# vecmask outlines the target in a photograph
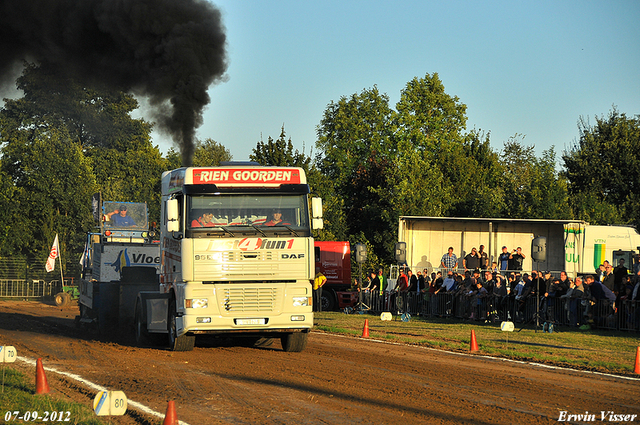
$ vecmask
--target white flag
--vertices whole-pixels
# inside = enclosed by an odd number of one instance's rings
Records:
[[[51,251],[47,260],[45,268],[47,272],[50,272],[54,270],[55,266],[55,261],[58,256],[59,249],[58,244],[58,235],[56,234],[51,250]]]

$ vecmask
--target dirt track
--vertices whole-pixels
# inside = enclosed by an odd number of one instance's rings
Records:
[[[600,423],[600,411],[612,411],[618,414],[640,414],[640,381],[538,367],[471,356],[444,353],[412,346],[393,345],[357,338],[340,337],[316,332],[311,334],[308,348],[302,353],[284,353],[277,341],[271,348],[261,349],[221,344],[212,340],[198,341],[193,352],[171,352],[163,349],[137,348],[126,342],[103,341],[74,327],[73,321],[78,307],[60,308],[38,303],[16,302],[0,302],[0,345],[15,345],[19,355],[33,358],[42,357],[44,365],[72,372],[105,387],[124,391],[129,398],[161,412],[166,410],[167,400],[175,400],[179,419],[190,424],[237,424],[270,423],[293,424],[350,424],[357,423],[398,424],[428,423],[451,424],[465,423],[488,424],[556,423],[562,410],[572,414],[596,413]],[[94,395],[68,380],[47,376],[53,391],[89,404]],[[162,423],[160,419],[152,419],[135,413],[117,422],[124,424]]]

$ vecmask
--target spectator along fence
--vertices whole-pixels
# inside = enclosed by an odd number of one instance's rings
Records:
[[[633,331],[638,331],[640,326],[640,302],[627,300],[619,301],[618,304],[608,300],[591,301],[577,298],[540,298],[534,295],[519,299],[512,295],[502,296],[490,295],[481,298],[459,293],[422,294],[403,292],[386,292],[381,295],[377,292],[365,295],[364,303],[373,313],[390,312],[394,313],[407,312],[413,315],[434,318],[446,318],[494,322],[511,321],[523,325],[541,325],[545,322],[558,326],[575,327],[587,324],[602,329]]]
[[[576,327],[588,324],[599,329],[634,331],[640,331],[640,301],[624,300],[611,301],[606,299],[594,301],[587,299],[566,297],[540,296],[534,293],[521,297],[513,291],[502,297],[491,293],[479,297],[475,292],[460,290],[449,292],[440,291],[436,294],[428,293],[385,291],[382,295],[377,291],[370,293],[365,292],[363,300],[366,308],[373,313],[390,312],[394,313],[405,312],[431,318],[447,318],[493,322],[512,321],[521,326],[552,323],[556,326]],[[389,283],[391,289],[396,285],[397,269],[392,268]]]

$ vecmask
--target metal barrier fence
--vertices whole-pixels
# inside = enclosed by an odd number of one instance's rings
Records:
[[[518,299],[514,296],[499,297],[491,295],[484,297],[472,296],[456,293],[422,294],[403,292],[386,292],[381,295],[377,292],[364,294],[364,303],[373,313],[390,312],[394,313],[405,312],[426,317],[450,318],[494,322],[511,321],[523,325],[541,325],[545,322],[552,323],[556,326],[577,327],[586,324],[602,329],[632,331],[640,331],[640,301],[623,300],[617,304],[608,300],[601,300],[594,302],[577,298],[538,298],[534,296]]]
[[[0,258],[0,279],[9,280],[22,280],[26,281],[41,280],[48,281],[60,278],[60,263],[56,260],[54,272],[47,273],[45,269],[45,260],[40,261],[30,260],[23,258]],[[81,267],[76,258],[65,259],[64,278],[71,277],[80,278]]]
[[[19,298],[23,299],[28,298],[47,298],[52,297],[62,290],[62,286],[59,280],[53,280],[49,282],[45,282],[44,280],[34,280],[30,281],[15,279],[0,279],[0,298]]]

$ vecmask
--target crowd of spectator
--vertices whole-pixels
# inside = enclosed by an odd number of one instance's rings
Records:
[[[592,274],[570,278],[564,270],[557,277],[548,271],[521,272],[525,255],[520,247],[511,251],[504,247],[496,263],[490,264],[483,247],[478,250],[474,247],[462,260],[462,268],[451,247],[442,258],[440,271],[429,273],[427,269],[414,272],[406,267],[400,269],[396,285],[383,308],[393,310],[396,305],[393,300],[400,296],[403,300],[402,308],[406,310],[413,299],[416,315],[428,311],[429,315],[448,315],[455,311],[459,317],[472,320],[510,320],[523,323],[535,318],[541,324],[545,322],[567,324],[571,326],[605,326],[612,320],[623,321],[624,329],[638,329],[640,325],[640,263],[636,262],[627,270],[623,258],[615,268],[607,260]],[[386,288],[380,284],[381,271],[372,273],[368,284],[373,286],[376,295],[382,295]],[[527,305],[535,307],[527,309]]]

